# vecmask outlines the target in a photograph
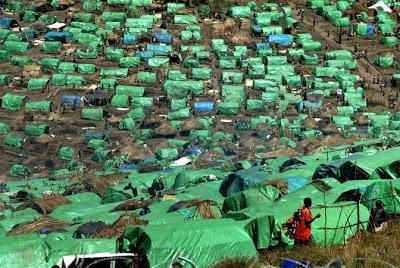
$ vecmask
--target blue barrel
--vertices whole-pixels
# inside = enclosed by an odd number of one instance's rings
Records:
[[[136,36],[131,34],[124,34],[123,39],[123,43],[126,44],[132,45],[136,43]]]
[[[214,102],[208,102],[204,101],[202,102],[195,102],[194,105],[194,111],[197,112],[213,112],[214,110]]]
[[[61,99],[61,103],[66,105],[75,107],[79,106],[82,97],[81,96],[73,95],[63,95]]]

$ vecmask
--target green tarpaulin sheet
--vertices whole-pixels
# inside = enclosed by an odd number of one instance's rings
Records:
[[[185,99],[172,99],[171,102],[171,111],[175,111],[187,108],[187,100]]]
[[[86,82],[85,78],[81,76],[76,76],[68,75],[67,77],[67,81],[66,81],[68,86],[76,87],[80,87],[84,85]]]
[[[132,108],[142,107],[149,108],[153,106],[153,98],[151,97],[133,97],[132,100],[131,105],[132,103]]]
[[[6,62],[10,60],[10,53],[6,50],[0,50],[0,62]]]
[[[77,69],[78,73],[83,74],[94,74],[96,72],[96,68],[94,64],[90,64],[80,63],[82,64],[77,64]]]
[[[51,102],[49,101],[38,101],[36,102],[27,102],[24,107],[26,111],[38,111],[42,110],[45,111],[50,111],[51,106]]]
[[[23,102],[26,97],[25,96],[15,95],[11,93],[7,93],[2,97],[1,108],[14,111],[18,111],[21,107],[22,102]]]
[[[58,59],[50,58],[43,58],[38,61],[38,64],[44,67],[45,68],[56,70],[57,70],[59,65],[62,62]]]
[[[174,18],[173,23],[176,24],[197,24],[197,19],[195,15],[175,15]]]
[[[144,94],[147,88],[139,86],[134,86],[118,85],[116,88],[116,94],[119,95],[125,95],[131,97],[143,97]]]
[[[107,78],[105,79],[101,79],[100,82],[100,88],[104,90],[114,90],[117,85],[117,83],[116,79],[111,78]]]
[[[10,132],[10,128],[7,124],[3,123],[0,123],[0,135],[5,135],[9,133]]]
[[[32,59],[27,57],[23,57],[13,56],[11,58],[11,63],[16,66],[20,67],[24,67],[25,65],[29,65],[33,63]]]
[[[302,47],[304,50],[305,51],[317,51],[321,50],[321,43],[317,41],[306,41],[302,43]]]
[[[49,83],[49,79],[47,78],[31,78],[28,82],[28,90],[31,91],[43,90],[48,84]]]
[[[236,257],[251,258],[257,256],[257,252],[250,237],[244,229],[243,223],[225,219],[223,220],[195,221],[189,223],[185,222],[167,225],[162,230],[157,226],[153,226],[139,227],[131,226],[127,228],[119,242],[124,251],[128,251],[131,246],[138,248],[140,252],[146,254],[149,260],[149,267],[156,267],[154,266],[166,267],[171,263],[177,254],[191,260],[200,267],[208,267],[216,263],[222,258]]]
[[[65,74],[53,74],[51,82],[52,85],[61,86],[65,86],[67,82],[67,75]]]
[[[116,49],[110,48],[106,48],[105,53],[106,58],[109,59],[120,59],[120,58],[124,57],[124,50],[122,49]]]
[[[125,20],[126,16],[126,13],[122,12],[110,12],[106,11],[102,13],[101,18],[105,21],[121,22]]]
[[[129,107],[129,96],[125,95],[115,95],[111,100],[111,106],[117,108],[125,108]]]
[[[29,124],[25,126],[24,131],[25,134],[31,136],[39,136],[43,134],[47,134],[49,133],[49,129],[48,125],[42,124],[38,125],[38,124],[31,125]]]
[[[106,76],[123,77],[127,77],[129,69],[128,68],[114,69],[106,69],[102,68],[100,71],[100,76]]]
[[[62,43],[60,42],[44,41],[41,46],[41,50],[44,52],[60,52],[62,48]]]
[[[239,112],[239,108],[240,106],[238,102],[229,102],[225,101],[218,104],[218,112],[219,114],[230,115],[235,115]]]
[[[59,73],[73,73],[75,72],[76,64],[72,62],[61,62],[60,64],[59,62],[58,68],[59,69],[57,69]]]
[[[250,17],[251,13],[251,11],[249,7],[247,6],[234,6],[229,9],[230,16],[231,15],[233,17],[242,18],[246,18]]]
[[[396,45],[398,41],[397,37],[393,36],[387,36],[389,37],[385,37],[381,39],[381,43],[389,46],[394,46]]]
[[[149,67],[154,67],[169,66],[169,58],[159,57],[155,57],[147,60],[147,65],[148,63]]]
[[[177,120],[184,119],[188,118],[191,114],[189,108],[185,108],[180,110],[172,112],[171,112],[167,115],[167,119],[170,120]]]
[[[135,127],[135,123],[133,119],[131,118],[127,118],[123,119],[123,120],[119,122],[118,127],[119,130],[133,130]]]
[[[21,137],[10,134],[6,135],[5,144],[19,148],[21,148],[23,144],[23,139]]]
[[[104,110],[101,108],[83,108],[81,112],[81,118],[83,119],[94,120],[98,120],[98,121],[103,119],[104,115]]]
[[[167,148],[165,149],[160,149],[157,153],[158,156],[162,159],[173,159],[178,157],[178,152],[176,148]]]
[[[374,64],[379,67],[389,67],[393,65],[394,63],[394,58],[390,56],[376,56],[374,60]]]
[[[136,81],[138,82],[145,83],[155,83],[156,81],[156,73],[154,72],[141,72],[143,71],[139,72],[138,73],[136,77]]]
[[[140,58],[138,57],[120,57],[119,60],[119,66],[122,68],[126,68],[139,67],[140,65]]]
[[[211,79],[212,73],[212,69],[210,68],[193,68],[192,71],[192,78],[195,79],[202,80],[206,80]]]
[[[75,149],[74,148],[66,147],[61,147],[59,151],[59,155],[60,159],[67,160],[69,161],[73,159],[75,153]],[[79,155],[79,152],[78,153]]]
[[[181,81],[165,80],[164,84],[163,85],[163,89],[167,91],[171,98],[175,98],[180,99],[187,96],[187,92],[191,92],[194,94],[202,94],[203,92],[203,81],[190,81],[192,80]]]
[[[138,18],[128,18],[125,23],[125,27],[128,28],[145,28],[149,29],[153,27],[153,21],[152,19]]]
[[[185,9],[185,4],[183,3],[167,3],[167,12],[170,13],[175,13],[176,11],[181,9]]]
[[[31,174],[32,172],[29,168],[25,167],[22,165],[18,164],[14,164],[11,168],[9,172],[10,176],[15,177],[21,177],[23,178]]]

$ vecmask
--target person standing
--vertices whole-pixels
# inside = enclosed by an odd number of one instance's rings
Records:
[[[310,198],[305,198],[304,201],[304,205],[298,212],[298,223],[296,226],[294,235],[295,239],[295,244],[305,245],[311,242],[311,237],[312,233],[311,228],[312,222],[316,219],[322,217],[320,216],[322,215],[318,214],[313,218],[312,214],[310,209],[312,205],[312,199]]]

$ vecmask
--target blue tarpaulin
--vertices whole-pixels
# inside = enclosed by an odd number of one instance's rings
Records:
[[[152,37],[156,39],[156,41],[163,43],[172,43],[173,39],[173,38],[172,34],[166,33],[160,33],[154,32],[150,35],[152,35]]]
[[[3,28],[10,28],[15,26],[19,24],[18,23],[15,19],[11,18],[1,18],[0,21],[0,27]]]
[[[204,151],[205,150],[199,147],[192,147],[187,149],[186,149],[183,154],[184,156],[185,154],[185,156],[194,154],[197,155],[201,155]]]
[[[153,164],[157,162],[157,159],[153,157],[145,157],[143,160],[143,164]]]
[[[252,25],[251,27],[254,33],[262,34],[263,31],[261,27],[257,25]]]
[[[119,167],[119,170],[132,170],[137,168],[137,165],[136,165],[132,163],[128,164],[124,164]]]
[[[227,176],[223,181],[220,186],[219,191],[225,198],[237,192],[243,191],[255,186],[264,181],[268,178],[269,174],[267,172],[261,171],[259,166],[253,167],[248,169],[240,170]]]
[[[367,27],[367,36],[373,36],[375,33],[375,26],[371,24],[368,24]]]
[[[47,32],[45,36],[45,40],[50,41],[56,41],[65,42],[67,40],[72,38],[73,36],[74,35],[70,32]]]
[[[137,51],[136,53],[136,57],[137,56],[141,58],[146,59],[153,58],[154,56],[154,55],[153,51]]]
[[[214,111],[214,102],[195,102],[194,105],[194,111],[197,112],[210,112]]]
[[[303,112],[304,110],[308,108],[315,109],[321,108],[323,105],[323,104],[322,100],[316,101],[318,102],[313,102],[306,100],[305,101],[301,101],[299,104],[298,109],[299,112]]]
[[[61,103],[69,106],[76,107],[80,105],[81,99],[82,98],[81,96],[71,95],[63,95],[61,99]]]
[[[274,43],[282,45],[289,45],[293,43],[293,36],[288,34],[279,34],[277,35],[271,35],[267,36],[267,41],[271,43]]]
[[[167,47],[165,45],[151,44],[148,43],[147,45],[147,49],[148,51],[152,51],[154,54],[155,55],[159,55],[157,56],[163,55],[167,55],[168,51],[167,52]]]
[[[136,42],[136,36],[131,34],[124,34],[123,39],[123,43],[126,44],[135,44]]]
[[[21,38],[22,37],[28,40],[31,39],[33,39],[37,34],[36,30],[32,29],[24,29],[21,34]]]
[[[271,49],[270,45],[267,43],[262,42],[258,43],[255,43],[255,49],[256,51],[263,50]]]
[[[282,179],[283,180],[288,182],[288,192],[290,193],[296,191],[301,188],[305,186],[308,182],[308,180],[302,177],[287,177]]]

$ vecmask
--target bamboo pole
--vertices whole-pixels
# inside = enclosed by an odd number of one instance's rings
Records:
[[[391,195],[393,204],[393,208],[395,216],[396,219],[397,217],[396,205],[395,202],[396,202],[395,195],[396,194],[393,188],[392,181],[389,182],[391,190]]]
[[[331,246],[333,246],[334,239],[336,235],[340,219],[342,214],[343,208],[342,206],[341,208],[338,219],[336,225],[335,230],[332,241],[331,242]],[[326,234],[326,229],[325,232]]]
[[[324,192],[324,214],[325,212],[324,219],[325,222],[324,227],[324,244],[326,247],[327,239],[327,211],[326,196],[326,192]]]

